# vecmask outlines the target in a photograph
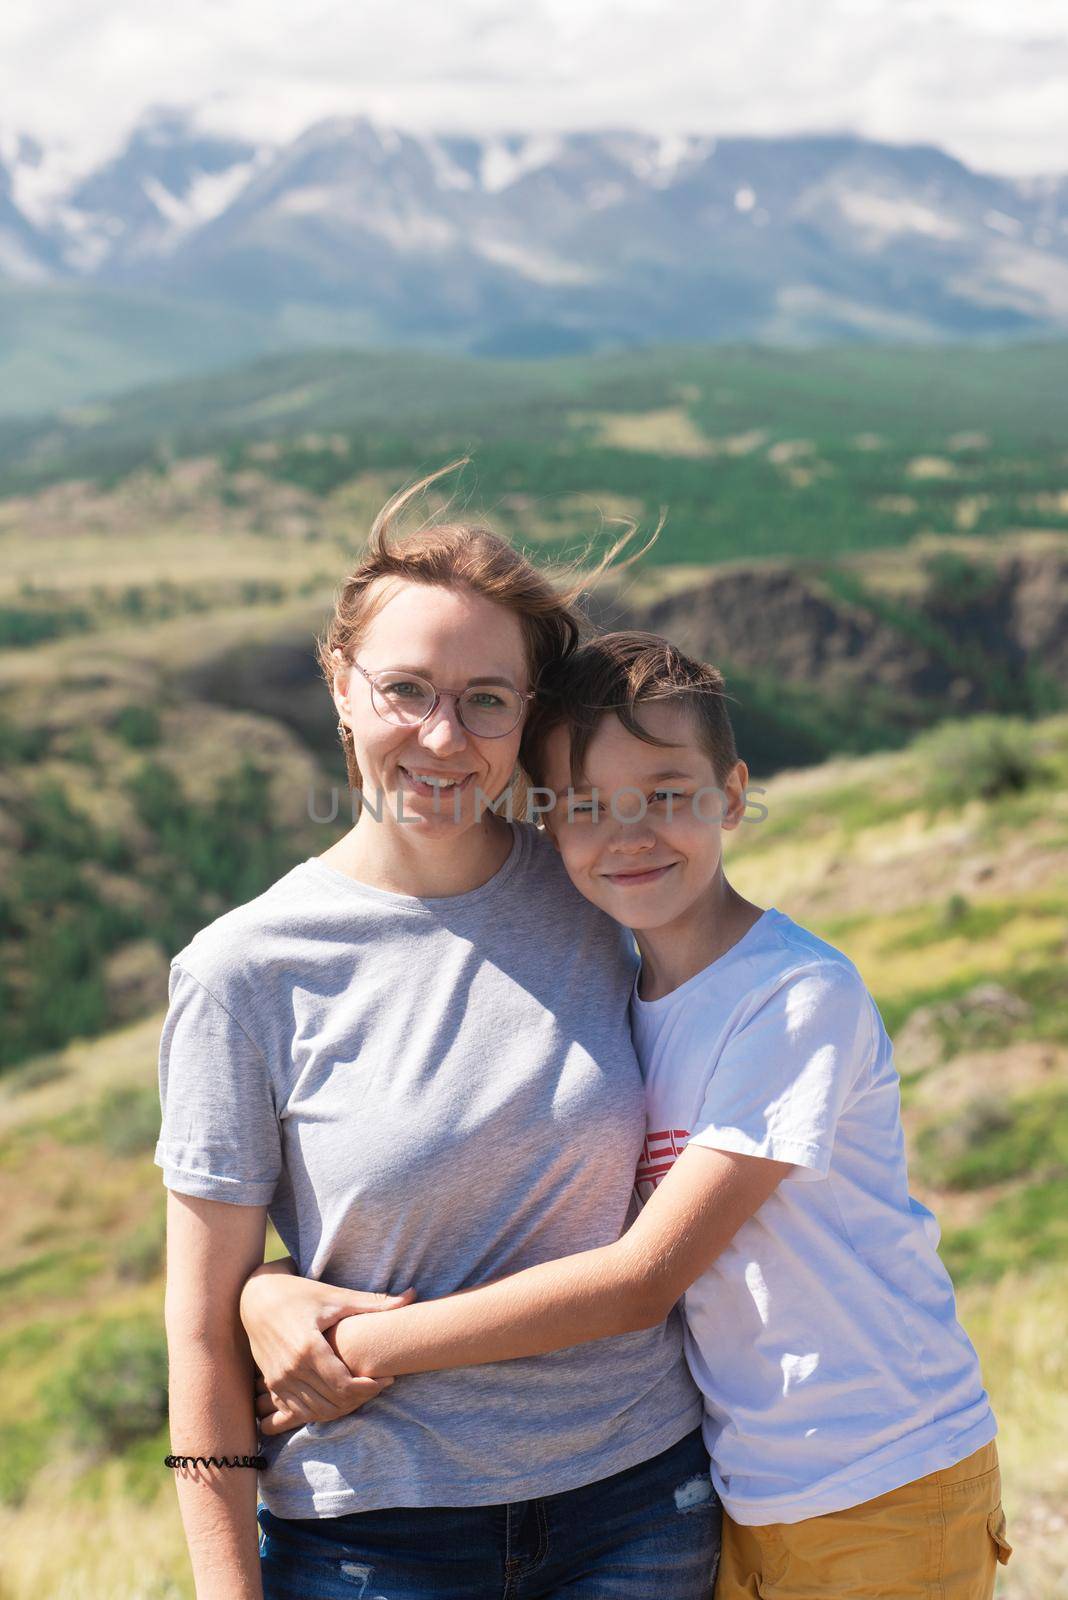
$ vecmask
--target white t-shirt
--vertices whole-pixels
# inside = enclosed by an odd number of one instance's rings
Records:
[[[711,1455],[713,1480],[731,1517],[742,1524],[791,1523],[860,1503],[964,1459],[997,1433],[974,1349],[956,1318],[952,1282],[936,1251],[940,1231],[932,1214],[909,1195],[896,1068],[881,1017],[857,970],[844,955],[775,909],[768,909],[732,949],[663,998],[642,1002],[634,985],[630,1006],[633,1036],[646,1083],[648,1134],[638,1173],[639,1195],[645,1200],[688,1143],[793,1163],[793,1169],[684,1297],[687,1356],[705,1399],[704,1437]]]

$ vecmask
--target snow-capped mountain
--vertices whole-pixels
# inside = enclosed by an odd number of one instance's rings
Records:
[[[25,185],[25,175],[37,171],[44,154],[37,142],[24,136],[0,134],[0,281],[35,283],[45,282],[63,268],[61,257],[52,239],[34,223],[30,206],[20,202],[19,187]]]
[[[57,167],[31,140],[0,139],[0,281],[136,291],[256,313],[277,337],[445,344],[492,353],[525,353],[671,340],[870,338],[931,339],[1062,331],[1068,326],[1068,176],[1013,180],[977,173],[934,147],[889,146],[847,135],[752,138],[658,137],[631,131],[473,137],[420,135],[377,127],[363,118],[331,118],[274,147],[206,133],[192,113],[156,110],[135,127],[124,147],[93,171],[57,182]]]
[[[223,139],[198,132],[187,113],[157,110],[140,122],[121,151],[70,188],[53,209],[53,228],[63,245],[66,263],[73,272],[106,278],[174,254],[186,239],[226,210],[270,152],[236,139]]]

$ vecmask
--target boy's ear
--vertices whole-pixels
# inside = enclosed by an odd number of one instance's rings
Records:
[[[745,812],[747,803],[746,792],[749,779],[748,767],[745,762],[739,759],[734,765],[727,777],[724,788],[724,792],[728,803],[726,815],[722,818],[721,827],[728,830],[736,828],[741,822]]]

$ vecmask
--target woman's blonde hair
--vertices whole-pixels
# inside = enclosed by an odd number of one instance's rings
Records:
[[[509,542],[484,524],[462,521],[428,522],[404,534],[394,532],[400,514],[441,478],[467,464],[470,458],[463,456],[394,495],[376,516],[363,554],[336,598],[333,616],[316,642],[317,660],[331,694],[338,665],[333,653],[337,649],[349,663],[367,626],[390,597],[390,586],[371,591],[382,576],[434,586],[464,589],[502,606],[518,618],[523,633],[531,686],[536,691],[545,667],[573,653],[589,623],[576,606],[581,595],[593,587],[609,568],[621,572],[643,556],[658,536],[664,517],[646,544],[622,560],[618,559],[637,533],[637,523],[624,518],[625,531],[590,569],[583,566],[588,550],[573,560],[552,580]],[[350,729],[341,734],[350,788],[359,789],[362,783]]]

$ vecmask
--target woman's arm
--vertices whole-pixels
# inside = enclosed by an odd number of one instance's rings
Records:
[[[167,1197],[167,1270],[165,1316],[169,1356],[170,1432],[175,1455],[256,1455],[258,1446],[251,1356],[238,1316],[238,1294],[251,1269],[262,1261],[266,1229],[266,1207],[231,1204],[191,1197],[171,1190]],[[256,1517],[257,1475],[251,1468],[177,1469],[174,1474],[198,1600],[262,1600]]]
[[[441,1369],[530,1356],[659,1324],[692,1282],[711,1264],[791,1169],[791,1164],[690,1145],[680,1157],[627,1232],[614,1244],[529,1268],[510,1277],[441,1299],[337,1323],[326,1335],[350,1371],[372,1377]],[[265,1395],[258,1404],[264,1434],[279,1433],[303,1420],[292,1407],[278,1407]]]

